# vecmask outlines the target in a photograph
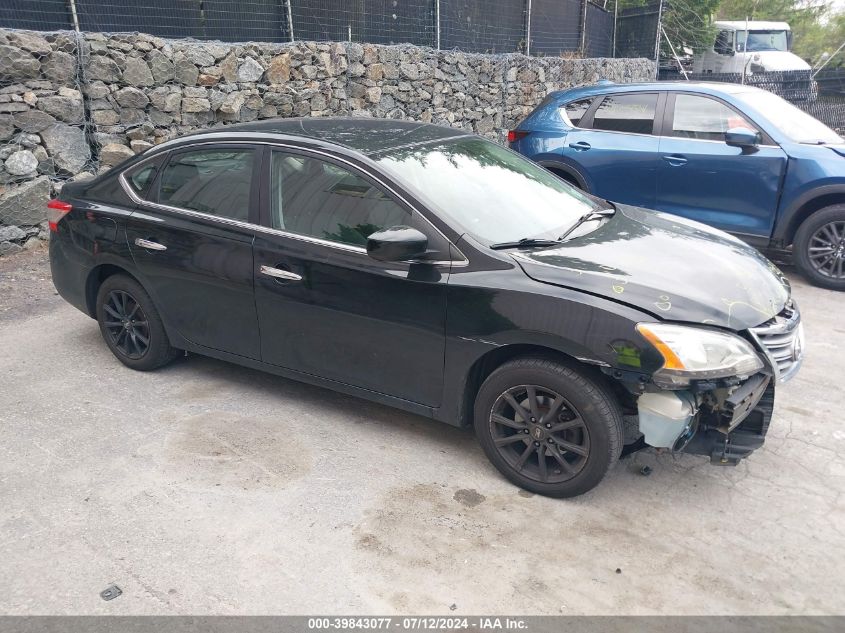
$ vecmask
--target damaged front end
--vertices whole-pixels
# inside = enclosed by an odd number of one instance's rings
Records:
[[[661,449],[709,456],[713,464],[734,465],[763,444],[772,415],[775,385],[794,376],[801,364],[804,346],[803,332],[797,307],[791,301],[781,313],[759,326],[738,334],[687,326],[660,324],[640,324],[637,329],[663,359],[663,366],[652,377],[650,384],[641,384],[636,403],[636,415],[626,416],[626,443],[630,452],[646,445]]]

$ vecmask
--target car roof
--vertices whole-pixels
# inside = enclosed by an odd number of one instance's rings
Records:
[[[298,137],[345,148],[369,155],[392,149],[468,136],[467,131],[431,124],[399,120],[362,117],[315,117],[311,118],[280,118],[216,127],[180,137],[157,147],[162,149],[187,141],[195,141],[206,138],[212,140],[260,138],[265,139]]]
[[[789,24],[785,22],[773,21],[758,21],[750,20],[746,22],[745,20],[737,20],[735,21],[717,21],[712,24],[717,27],[726,29],[741,30],[745,30],[747,24],[749,30],[790,30]]]
[[[714,95],[725,94],[737,94],[757,91],[761,89],[751,86],[739,84],[716,82],[670,81],[617,84],[609,81],[601,81],[595,84],[550,93],[550,97],[557,99],[584,98],[593,96],[614,93],[633,92],[670,91],[697,92]]]

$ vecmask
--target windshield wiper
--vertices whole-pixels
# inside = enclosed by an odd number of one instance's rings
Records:
[[[490,249],[498,250],[512,248],[546,247],[559,245],[561,240],[557,240],[534,238],[523,238],[517,241],[513,241],[497,243],[490,245]]]
[[[615,208],[602,208],[600,209],[593,209],[583,215],[557,239],[558,241],[562,241],[572,233],[576,229],[586,222],[595,219],[603,217],[611,217],[615,212]]]

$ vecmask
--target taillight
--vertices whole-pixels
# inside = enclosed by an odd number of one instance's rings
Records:
[[[510,144],[526,137],[529,133],[528,131],[518,130],[508,130],[507,140]]]
[[[58,232],[57,224],[66,214],[72,210],[72,205],[66,202],[57,199],[49,200],[47,207],[47,217],[49,229],[54,232]]]

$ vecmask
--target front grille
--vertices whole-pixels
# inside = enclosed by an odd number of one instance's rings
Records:
[[[784,382],[793,377],[800,367],[803,357],[804,344],[800,313],[794,302],[790,301],[780,313],[768,321],[750,330],[753,337],[757,340],[769,359],[776,373],[776,377],[779,382]]]

